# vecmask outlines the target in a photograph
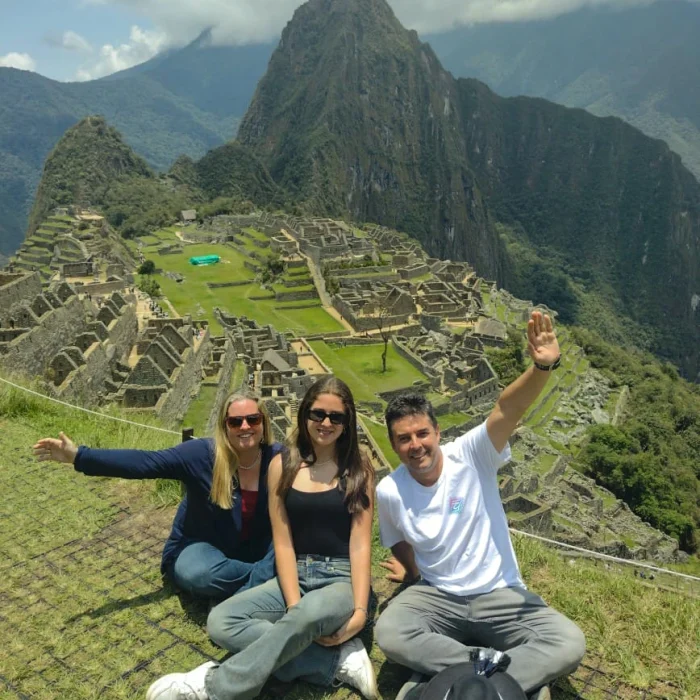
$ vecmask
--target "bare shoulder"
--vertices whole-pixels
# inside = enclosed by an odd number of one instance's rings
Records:
[[[269,478],[277,479],[281,476],[283,463],[281,453],[276,454],[270,462],[268,474],[269,474]]]

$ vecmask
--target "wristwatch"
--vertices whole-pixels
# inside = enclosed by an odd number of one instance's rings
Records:
[[[537,362],[533,361],[536,368],[542,371],[546,371],[547,372],[555,370],[560,367],[561,361],[561,353],[557,358],[553,364],[549,365],[543,365]]]

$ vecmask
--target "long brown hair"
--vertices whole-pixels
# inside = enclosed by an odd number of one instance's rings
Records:
[[[263,435],[261,443],[261,449],[272,443],[272,434],[269,416],[259,396],[253,392],[243,389],[230,395],[222,404],[214,432],[215,451],[210,500],[222,509],[231,509],[233,504],[232,492],[234,487],[238,485],[238,473],[239,459],[237,454],[230,442],[226,425],[226,420],[231,403],[242,400],[251,400],[255,402],[258,410],[263,416]]]
[[[283,459],[283,468],[278,487],[279,495],[283,500],[294,481],[303,461],[310,465],[314,464],[317,458],[307,426],[308,412],[319,395],[331,394],[341,398],[347,418],[343,431],[335,443],[335,458],[338,465],[338,477],[345,494],[345,503],[350,514],[358,514],[369,507],[370,501],[366,491],[373,486],[374,472],[366,456],[360,451],[357,435],[357,420],[353,396],[349,388],[343,381],[332,375],[327,375],[309,388],[302,400],[298,410],[296,431],[291,439],[291,449],[287,459]]]

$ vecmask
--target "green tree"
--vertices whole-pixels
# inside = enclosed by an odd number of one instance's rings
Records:
[[[150,259],[144,261],[138,268],[137,272],[142,275],[152,275],[155,271],[156,267],[154,262]]]

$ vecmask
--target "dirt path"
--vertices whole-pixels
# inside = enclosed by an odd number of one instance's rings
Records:
[[[330,315],[338,321],[345,329],[350,331],[352,335],[356,335],[355,331],[348,321],[343,318],[336,309],[332,306],[323,306],[324,310]]]

